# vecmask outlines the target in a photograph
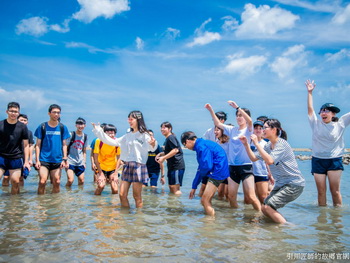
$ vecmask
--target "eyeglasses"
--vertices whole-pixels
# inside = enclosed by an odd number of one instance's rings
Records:
[[[328,109],[322,109],[321,111],[320,109],[320,114],[323,113],[328,113],[332,112]]]
[[[262,129],[265,130],[272,127],[267,126],[263,126]]]
[[[8,110],[8,112],[14,114],[18,114],[19,112],[20,111]]]
[[[58,111],[51,111],[51,114],[60,114],[62,112]]]

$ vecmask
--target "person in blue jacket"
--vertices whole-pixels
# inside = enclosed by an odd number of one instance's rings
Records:
[[[197,137],[194,132],[190,131],[186,131],[181,136],[181,143],[187,148],[197,152],[198,169],[192,184],[192,189],[188,198],[192,199],[194,198],[197,187],[201,181],[202,177],[207,176],[209,177],[207,185],[203,194],[201,198],[201,203],[203,206],[206,214],[211,216],[215,216],[215,211],[212,206],[211,201],[213,197],[216,192],[218,187],[223,181],[229,177],[229,171],[227,157],[225,152],[221,146],[216,143],[212,141],[202,139]]]

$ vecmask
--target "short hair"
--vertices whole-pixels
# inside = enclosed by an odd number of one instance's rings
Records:
[[[9,102],[7,106],[7,110],[9,110],[11,108],[16,108],[20,109],[20,104],[17,102]]]
[[[264,123],[267,119],[268,121],[268,117],[263,115],[264,116],[261,116],[257,117],[257,120],[259,120],[263,122]]]
[[[77,121],[76,119],[76,124],[84,124],[85,126],[86,122],[85,119],[81,117],[78,117]]]
[[[221,111],[217,112],[215,114],[219,120],[222,119],[225,121],[227,120],[227,114],[225,112]]]
[[[241,110],[243,110],[246,114],[247,112],[247,115],[251,116],[250,110],[246,108],[241,108]],[[236,116],[237,116],[239,111],[238,110],[237,108],[236,112]]]
[[[60,110],[61,112],[61,107],[57,104],[51,104],[49,107],[48,112],[52,113],[51,112],[52,110],[56,108]]]
[[[21,117],[27,120],[28,120],[28,116],[25,114],[19,114],[18,118],[17,119],[21,118]]]
[[[186,131],[188,132],[183,132],[181,136],[181,143],[184,144],[186,144],[184,143],[188,140],[192,140],[197,139],[197,137],[195,133],[191,131]]]
[[[115,131],[113,132],[117,133],[117,128],[112,124],[106,124],[103,129],[105,131],[103,132],[110,131]]]

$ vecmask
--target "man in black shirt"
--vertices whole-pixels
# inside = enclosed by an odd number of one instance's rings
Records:
[[[0,179],[6,170],[9,170],[9,173],[12,186],[11,190],[11,194],[18,194],[20,190],[19,184],[22,168],[30,170],[30,166],[28,161],[29,155],[28,130],[26,125],[18,121],[17,118],[19,114],[20,109],[20,105],[16,102],[9,102],[6,113],[8,114],[8,118],[0,122]]]

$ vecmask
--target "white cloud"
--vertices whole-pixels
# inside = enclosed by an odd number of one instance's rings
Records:
[[[328,61],[332,62],[336,62],[341,60],[345,58],[350,58],[350,50],[346,49],[343,49],[338,52],[333,54],[329,53],[326,54],[327,60]]]
[[[315,2],[311,2],[298,0],[275,0],[275,2],[276,2],[287,5],[305,8],[306,9],[314,11],[330,13],[335,12],[338,8],[338,1],[330,0],[323,0]]]
[[[342,25],[347,23],[350,22],[350,4],[347,5],[347,6],[336,13],[332,20],[333,23],[338,25]]]
[[[62,24],[62,25],[55,24],[51,25],[50,24],[50,29],[57,32],[62,33],[66,33],[70,31],[69,24],[71,20],[72,19],[65,19],[63,23]]]
[[[141,38],[137,37],[135,41],[136,43],[137,50],[143,50],[144,46],[144,42]]]
[[[81,7],[81,8],[78,12],[73,14],[73,18],[86,23],[90,23],[95,19],[99,17],[103,17],[110,20],[114,15],[130,10],[129,4],[128,0],[77,0]]]
[[[279,77],[282,78],[291,77],[293,70],[297,67],[303,67],[307,65],[306,58],[307,52],[305,51],[305,47],[302,45],[294,45],[296,46],[289,47],[287,51],[285,51],[279,58],[278,56],[270,66],[272,71],[278,74]]]
[[[232,31],[237,29],[238,28],[238,24],[239,24],[237,20],[231,16],[226,16],[221,19],[224,20],[224,24],[222,25],[222,29],[225,31]]]
[[[170,40],[174,40],[180,36],[180,30],[173,28],[170,27],[168,28],[167,29],[163,35],[164,35],[166,39]]]
[[[26,34],[38,37],[45,34],[49,31],[48,24],[47,25],[48,18],[44,17],[32,17],[27,19],[23,19],[17,24],[16,29],[16,33],[19,34]]]
[[[83,48],[88,50],[89,52],[94,54],[98,52],[107,53],[113,53],[106,50],[100,49],[82,42],[67,42],[66,44],[65,42],[65,47],[68,48]]]
[[[215,32],[204,31],[206,24],[209,24],[207,23],[211,22],[211,18],[210,18],[204,22],[200,27],[195,30],[195,34],[196,36],[193,41],[187,44],[188,47],[192,47],[198,45],[205,45],[210,43],[214,41],[217,41],[221,39],[221,35],[219,33]]]
[[[290,29],[294,27],[295,23],[299,18],[299,16],[295,15],[288,11],[277,7],[272,8],[267,5],[262,5],[257,8],[252,4],[245,4],[245,11],[241,14],[242,24],[237,28],[236,35],[240,37],[249,37],[249,38],[273,36],[278,32],[286,29]]]
[[[228,63],[224,69],[223,72],[234,74],[239,74],[243,76],[246,76],[251,75],[257,72],[265,63],[267,59],[265,56],[257,56],[243,57],[243,55],[239,53],[227,57],[229,61]]]
[[[20,103],[21,108],[27,107],[39,109],[47,105],[47,100],[44,96],[44,94],[42,91],[33,89],[20,90],[18,89],[11,89],[7,90],[1,87],[0,88],[0,102],[7,105],[7,103],[11,101],[15,101]]]

